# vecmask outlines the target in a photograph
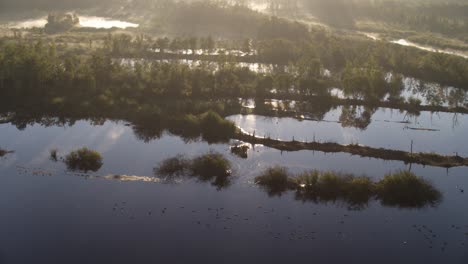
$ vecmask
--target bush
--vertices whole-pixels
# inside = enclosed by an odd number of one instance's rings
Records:
[[[246,159],[248,158],[248,151],[250,147],[248,145],[244,144],[240,145],[231,146],[230,151],[231,149],[231,153],[241,158]]]
[[[53,161],[57,162],[58,160],[58,150],[56,149],[51,149],[50,152],[50,159]]]
[[[78,25],[80,21],[79,20],[78,16],[76,14],[64,13],[57,13],[55,14],[49,14],[47,19],[48,23],[45,26],[45,31],[48,33],[55,33],[69,30]]]
[[[289,176],[287,170],[281,167],[275,167],[267,169],[262,175],[255,178],[256,183],[265,188],[270,195],[279,195],[289,190],[296,190],[296,199],[304,201],[325,202],[330,202],[343,201],[352,209],[361,209],[373,198],[379,198],[384,206],[395,206],[405,208],[420,208],[429,205],[434,205],[440,201],[442,196],[439,191],[423,179],[416,176],[410,172],[401,172],[394,174],[386,175],[384,179],[376,183],[371,181],[369,177],[360,177],[332,172],[321,172],[314,170],[309,172],[305,172],[297,176]]]
[[[236,128],[235,124],[232,122],[224,119],[217,113],[212,111],[208,111],[201,116],[200,121],[201,129],[203,138],[209,142],[218,141],[227,141],[235,134]]]
[[[155,174],[162,176],[179,176],[183,174],[183,173],[187,171],[190,165],[190,161],[186,159],[183,156],[179,155],[178,156],[171,158],[165,160],[161,162],[160,166],[156,169],[154,169]]]
[[[199,176],[203,180],[208,180],[213,178],[223,177],[228,177],[231,173],[231,166],[230,162],[226,159],[219,153],[210,153],[198,157],[193,160],[190,168],[193,175]]]
[[[406,100],[408,100],[408,104],[410,104],[412,106],[417,107],[421,105],[422,101],[420,99],[412,97],[410,97]]]
[[[441,201],[441,193],[432,186],[432,185],[422,178],[418,177],[412,173],[407,171],[402,171],[395,173],[386,175],[382,180],[377,183],[377,195],[383,205],[392,206],[397,206],[405,208],[422,207],[428,204],[434,205]]]
[[[347,195],[347,199],[349,203],[353,205],[366,204],[369,202],[370,198],[374,196],[375,187],[375,183],[374,183],[367,177],[358,177],[352,179],[348,188]]]
[[[285,192],[296,187],[296,183],[288,178],[288,173],[286,168],[280,167],[272,167],[274,168],[269,168],[265,171],[259,176],[255,178],[255,182],[259,185],[266,189],[269,195],[280,195]]]
[[[370,179],[366,177],[355,177],[351,175],[343,175],[333,172],[325,172],[321,173],[315,170],[310,172],[306,172],[296,177],[294,180],[297,184],[298,188],[296,193],[296,197],[301,200],[330,201],[342,200],[353,206],[356,206],[368,203],[368,202],[373,195],[374,185]]]
[[[159,167],[154,169],[154,173],[161,176],[189,176],[196,177],[202,181],[211,181],[213,185],[219,188],[224,188],[230,184],[229,176],[231,175],[231,163],[220,154],[212,152],[195,158],[192,160],[188,160],[181,156],[180,155],[166,160],[162,162]]]
[[[98,171],[102,166],[102,157],[100,153],[96,151],[85,148],[70,152],[65,158],[65,162],[69,170],[77,171]]]
[[[12,151],[10,151],[4,150],[0,148],[0,157],[2,157],[10,153],[12,153]]]

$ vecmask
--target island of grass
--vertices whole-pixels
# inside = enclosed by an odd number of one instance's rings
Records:
[[[66,156],[64,161],[68,169],[74,171],[82,171],[86,172],[91,171],[96,172],[102,167],[103,163],[102,161],[103,159],[100,153],[96,151],[89,149],[85,147],[71,152]]]
[[[363,176],[359,177],[349,174],[343,174],[329,171],[327,172],[311,171],[296,175],[291,175],[284,167],[273,167],[266,170],[259,176],[255,178],[255,182],[267,191],[270,196],[280,195],[288,191],[295,191],[296,195],[296,199],[303,201],[324,202],[335,202],[340,201],[345,203],[351,208],[362,208],[372,199],[380,200],[382,205],[387,206],[405,208],[419,208],[438,205],[442,198],[442,194],[424,179],[408,171],[402,171],[395,173],[386,175],[383,179],[377,182],[373,182],[370,178]]]
[[[8,151],[0,148],[0,157],[2,157],[13,152],[14,151]]]
[[[56,149],[51,149],[49,152],[50,156],[50,160],[54,161],[55,162],[59,161],[58,160],[58,150]]]
[[[181,155],[162,161],[158,167],[153,170],[156,176],[164,176],[169,181],[179,177],[188,176],[195,177],[201,181],[210,182],[215,186],[219,188],[223,188],[229,186],[230,182],[229,176],[232,174],[230,161],[223,157],[223,155],[215,152],[211,152],[191,159],[188,159]]]
[[[246,144],[238,144],[240,145],[235,145],[230,147],[231,153],[241,158],[246,159],[248,158],[248,150],[251,148]]]

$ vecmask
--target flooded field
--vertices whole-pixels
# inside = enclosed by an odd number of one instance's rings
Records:
[[[466,59],[468,59],[468,55],[466,52],[451,50],[443,49],[439,49],[434,47],[422,45],[415,43],[405,39],[396,39],[398,40],[394,40],[390,41],[391,43],[399,45],[409,47],[413,47],[422,50],[431,52],[447,54],[462,57]],[[375,41],[380,41],[381,39],[377,33],[357,32],[362,34],[368,38]]]
[[[404,77],[402,81],[402,86],[403,88],[399,95],[403,99],[407,101],[411,99],[420,101],[421,105],[432,105],[450,107],[468,105],[468,94],[465,90],[458,88],[449,86],[445,86],[435,83],[429,83],[410,77]],[[342,88],[332,88],[330,91],[331,95],[335,96],[342,99],[348,98],[352,98],[352,96],[346,96]],[[388,95],[382,99],[388,101],[389,97]]]
[[[118,0],[86,1],[32,0],[0,0],[8,2],[0,8],[0,251],[0,264],[60,263],[248,263],[299,263],[468,264],[468,90],[468,56],[447,47],[463,49],[468,5],[461,0],[443,4],[378,1],[274,0],[228,1]]]
[[[462,57],[468,59],[468,55],[465,53],[454,51],[447,50],[434,48],[432,47],[420,45],[404,39],[401,39],[392,41],[390,42],[399,45],[413,47],[423,50],[433,52],[443,53],[453,55]]]
[[[190,256],[190,260],[207,261],[225,258],[224,263],[234,263],[259,260],[277,263],[304,259],[303,255],[313,251],[315,260],[337,262],[355,260],[384,263],[396,263],[408,258],[415,262],[436,263],[464,263],[468,256],[468,213],[463,210],[468,183],[466,167],[447,169],[412,165],[411,171],[432,183],[444,196],[440,204],[423,208],[403,209],[383,205],[374,199],[358,210],[349,208],[340,202],[296,201],[293,192],[271,197],[255,184],[254,178],[266,168],[276,165],[284,166],[296,174],[311,169],[341,171],[358,175],[367,175],[377,181],[388,173],[409,168],[401,162],[390,162],[354,157],[347,154],[327,154],[309,151],[286,153],[260,146],[248,149],[248,159],[243,159],[231,154],[227,144],[208,145],[202,142],[186,142],[178,137],[168,134],[146,143],[140,140],[131,127],[122,122],[108,122],[96,127],[85,121],[80,121],[71,126],[63,127],[32,124],[21,130],[9,124],[0,124],[0,146],[4,149],[15,151],[0,158],[0,173],[2,180],[0,187],[1,218],[10,225],[0,227],[0,232],[13,239],[0,239],[1,260],[20,262],[41,261],[65,261],[70,253],[93,252],[82,256],[77,261],[114,258],[119,261],[141,260],[168,261],[174,257],[173,247],[177,248],[179,259]],[[446,152],[458,150],[466,156],[466,147],[459,137],[453,137],[453,142],[443,136],[432,137],[432,143],[423,134],[432,132],[411,132],[403,129],[401,124],[380,122],[375,119],[405,120],[402,115],[379,110],[375,115],[368,131],[341,128],[337,123],[298,121],[287,119],[269,119],[251,116],[234,116],[229,118],[248,129],[264,130],[281,137],[307,137],[316,130],[316,138],[348,142],[358,138],[364,144],[398,144],[397,138],[416,138],[415,148],[422,150],[445,145]],[[155,176],[153,170],[165,159],[180,154],[193,157],[211,151],[219,152],[232,162],[233,176],[231,185],[221,189],[195,179],[167,183]],[[103,155],[103,166],[95,173],[70,172],[63,163],[51,160],[49,150],[57,148],[59,158],[72,150],[83,146],[92,147]],[[463,119],[460,126],[451,130],[450,125],[439,121],[438,126],[444,133],[466,134]],[[425,115],[418,118],[421,125],[428,125],[430,117]],[[131,244],[139,253],[137,258],[126,250]],[[337,120],[337,113],[333,111],[324,118],[331,121]],[[388,251],[396,252],[383,260],[380,256]],[[409,145],[406,141],[401,143],[402,148]],[[207,246],[193,247],[201,242]],[[367,253],[362,255],[363,247]],[[331,253],[338,250],[340,254]]]
[[[265,136],[277,139],[289,141],[293,139],[300,141],[334,142],[342,144],[358,144],[375,147],[409,151],[411,147],[411,141],[413,141],[413,150],[417,152],[434,152],[449,155],[457,153],[463,156],[468,156],[468,146],[465,142],[464,138],[468,129],[468,120],[466,115],[442,113],[434,114],[423,112],[417,117],[410,114],[396,110],[382,108],[375,110],[366,109],[362,107],[356,109],[355,116],[345,115],[351,110],[340,107],[326,113],[321,120],[314,121],[308,120],[300,120],[293,118],[282,118],[251,115],[238,115],[227,117],[244,130],[259,136]]]

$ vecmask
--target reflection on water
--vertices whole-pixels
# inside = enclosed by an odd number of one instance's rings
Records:
[[[413,78],[407,77],[403,80],[405,88],[401,95],[404,99],[415,98],[420,100],[422,105],[439,105],[444,106],[453,107],[468,106],[468,93],[462,89],[451,87],[442,86],[438,84],[434,83],[424,83],[423,81]]]
[[[409,151],[412,140],[414,144],[414,152],[434,152],[449,155],[457,154],[468,157],[468,142],[464,139],[468,129],[467,115],[459,114],[422,112],[417,116],[405,112],[383,108],[373,109],[362,107],[340,107],[330,110],[326,110],[324,114],[308,116],[306,111],[301,117],[294,118],[288,117],[271,117],[251,114],[247,115],[235,115],[226,117],[247,132],[257,136],[288,141],[295,140],[309,142],[315,141],[320,142],[334,142],[342,144],[359,144],[374,147]]]
[[[315,170],[301,173],[297,175],[290,175],[286,168],[278,167],[274,167],[268,169],[259,176],[255,178],[256,183],[262,187],[267,192],[269,196],[280,196],[289,191],[295,191],[295,195],[296,199],[304,202],[325,203],[333,203],[342,204],[352,210],[362,210],[367,208],[371,199],[381,200],[382,205],[392,207],[416,209],[430,206],[435,207],[442,201],[442,194],[432,184],[408,171],[402,171],[392,174],[388,174],[381,180],[377,182],[373,182],[369,177],[363,176],[357,177],[351,174],[344,174],[331,171],[321,172]]]
[[[431,52],[441,53],[458,56],[461,57],[468,59],[468,54],[462,52],[450,50],[440,49],[434,47],[421,45],[407,40],[405,39],[397,39],[399,40],[394,40],[389,42],[395,44],[408,47],[412,47]],[[380,41],[381,39],[377,33],[376,33],[359,32],[368,38],[373,40],[376,41]]]
[[[209,61],[196,60],[188,59],[180,59],[176,60],[156,60],[164,63],[174,62],[189,66],[190,68],[203,67],[210,70],[214,72],[220,70],[223,66],[219,64],[221,63]],[[253,72],[258,73],[269,73],[277,70],[279,71],[283,71],[285,67],[283,66],[276,66],[272,64],[256,63],[239,62],[234,64],[229,62],[229,65],[234,65],[237,67],[246,68]],[[136,63],[142,63],[147,60],[142,59],[125,58],[117,60],[121,63],[120,64],[125,66],[134,67]]]
[[[468,59],[468,55],[465,54],[460,52],[445,50],[441,49],[437,49],[432,47],[420,45],[404,39],[398,39],[400,40],[395,40],[390,42],[392,43],[404,46],[413,47],[423,50],[431,52],[443,53],[453,55],[459,56],[464,58]]]
[[[139,26],[138,24],[127,22],[126,21],[114,20],[106,18],[93,16],[79,16],[80,22],[80,26],[84,27],[97,28],[103,28],[107,29],[115,27],[115,28],[119,28],[123,29],[128,28],[135,28]]]
[[[276,165],[285,166],[295,173],[313,169],[349,172],[358,175],[367,174],[376,182],[387,172],[407,168],[403,163],[367,159],[341,154],[332,155],[307,151],[285,153],[259,146],[248,150],[248,159],[243,159],[231,154],[228,144],[211,145],[201,142],[186,143],[178,137],[165,134],[146,143],[137,139],[132,129],[121,122],[96,122],[96,127],[88,121],[77,121],[64,127],[56,124],[47,127],[32,122],[21,131],[11,124],[0,124],[0,147],[16,152],[0,162],[0,216],[6,224],[0,226],[0,233],[9,235],[0,237],[3,260],[7,263],[70,263],[68,255],[92,251],[78,261],[90,263],[98,259],[103,261],[116,258],[123,262],[193,261],[208,262],[223,256],[227,263],[247,263],[253,259],[282,263],[309,261],[310,249],[314,249],[314,260],[325,263],[341,263],[355,260],[366,263],[401,263],[409,258],[418,263],[460,263],[467,251],[465,231],[468,218],[465,195],[459,189],[468,187],[467,168],[451,169],[448,174],[445,169],[417,166],[413,166],[412,171],[431,181],[445,196],[439,207],[420,210],[404,210],[385,207],[371,200],[367,210],[355,211],[322,203],[296,203],[294,193],[286,193],[280,198],[270,198],[253,185],[253,178],[266,168]],[[155,178],[136,175],[152,175],[152,168],[161,161],[181,153],[191,158],[212,150],[217,151],[230,160],[236,174],[230,187],[219,191],[208,184],[187,182],[179,185],[147,184]],[[96,174],[112,180],[87,180],[93,177],[78,177],[64,173],[65,165],[36,157],[54,145],[60,153],[83,146],[93,147],[112,135],[109,131],[120,131],[111,145],[97,148],[107,161]],[[140,250],[138,256],[127,251],[131,247]],[[181,254],[175,258],[172,251],[175,246]],[[210,244],[209,248],[195,246],[201,243]],[[369,249],[363,258],[362,248]],[[16,165],[31,169],[19,169]]]

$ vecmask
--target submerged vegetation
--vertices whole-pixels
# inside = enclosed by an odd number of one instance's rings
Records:
[[[273,167],[269,168],[259,176],[255,177],[255,182],[261,186],[265,188],[269,195],[280,195],[288,190],[296,188],[296,183],[288,177],[287,169],[282,167]]]
[[[230,147],[231,153],[241,158],[246,159],[248,158],[248,150],[251,148],[246,144],[239,144]]]
[[[303,201],[310,200],[316,202],[324,202],[342,200],[351,207],[359,207],[360,205],[367,204],[373,195],[374,191],[374,185],[368,177],[354,177],[353,175],[349,175],[331,172],[326,172],[313,171],[300,174],[294,180],[295,184],[300,187],[296,189],[296,198]]]
[[[84,171],[86,172],[91,171],[95,172],[99,170],[103,165],[102,161],[103,159],[100,153],[98,152],[84,147],[84,148],[79,149],[71,152],[66,156],[64,161],[68,169],[74,171]]]
[[[303,201],[324,202],[341,202],[353,209],[360,209],[366,206],[371,199],[375,199],[380,200],[383,205],[388,206],[406,208],[420,208],[428,206],[435,206],[441,201],[442,197],[441,193],[425,180],[417,176],[410,172],[404,171],[386,175],[383,179],[377,182],[373,182],[370,178],[363,176],[359,177],[349,174],[343,174],[329,171],[325,172],[314,171],[306,172],[296,175],[289,174],[286,168],[280,167],[267,168],[268,169],[259,176],[255,178],[256,183],[266,190],[269,195],[280,195],[288,191],[295,191],[296,199]]]
[[[154,168],[155,175],[167,177],[165,178],[170,181],[175,179],[178,177],[188,176],[195,177],[201,181],[208,182],[220,189],[229,186],[231,182],[230,177],[232,173],[230,161],[224,158],[221,154],[214,152],[210,152],[190,160],[181,155],[164,160],[157,168]]]
[[[14,152],[12,151],[8,151],[0,148],[0,157],[2,157],[8,154]]]
[[[56,149],[52,149],[49,151],[50,155],[50,159],[55,162],[59,161],[58,160],[58,150]]]
[[[385,175],[384,179],[376,184],[377,195],[383,205],[387,206],[412,207],[421,207],[429,203],[432,204],[436,204],[441,198],[441,194],[429,183],[425,180],[407,171],[402,171],[397,173]]]

